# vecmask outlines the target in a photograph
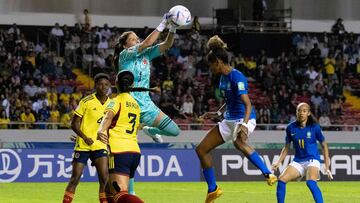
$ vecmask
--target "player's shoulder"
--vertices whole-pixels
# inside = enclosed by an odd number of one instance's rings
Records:
[[[235,79],[239,79],[244,80],[246,79],[245,75],[240,71],[234,68],[233,69],[230,73],[230,76]]]
[[[292,129],[298,127],[297,121],[292,121],[294,122],[290,122],[287,126],[287,129]]]
[[[95,99],[95,95],[93,94],[89,94],[91,95],[88,95],[81,99],[82,104],[83,103],[86,103],[90,101]]]

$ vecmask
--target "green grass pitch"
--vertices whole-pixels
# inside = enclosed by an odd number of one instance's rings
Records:
[[[147,203],[200,203],[204,202],[206,190],[206,183],[202,182],[146,182],[135,182],[135,192]],[[63,192],[67,183],[0,183],[0,203],[43,203],[62,202]],[[265,182],[218,182],[224,193],[222,197],[220,197],[216,203],[261,203],[276,202],[276,186],[268,187]],[[319,182],[319,186],[323,193],[324,201],[328,203],[351,203],[360,202],[360,182]],[[292,182],[287,184],[287,188],[286,203],[292,203],[313,202],[312,196],[304,181],[302,182]],[[97,183],[79,183],[73,203],[98,203]]]

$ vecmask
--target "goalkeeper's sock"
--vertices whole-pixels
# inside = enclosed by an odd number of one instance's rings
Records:
[[[128,193],[134,195],[135,195],[134,186],[134,178],[130,178],[129,180],[128,187]]]
[[[252,163],[258,168],[261,170],[264,175],[268,174],[272,174],[271,173],[267,167],[266,166],[262,159],[260,158],[259,154],[255,151],[252,153],[247,157],[251,162]]]
[[[277,184],[277,193],[276,191],[277,201],[279,203],[284,203],[285,199],[286,189],[286,183],[280,180],[279,180]]]
[[[312,180],[307,180],[306,183],[308,187],[312,193],[314,199],[316,203],[323,203],[323,199],[322,194],[318,186],[316,181]]]
[[[99,192],[99,202],[102,203],[108,203],[105,192]]]
[[[71,203],[74,197],[74,192],[65,191],[65,193],[63,197],[63,203]]]
[[[212,166],[211,168],[207,168],[203,169],[203,174],[206,181],[208,185],[208,193],[215,191],[216,187],[216,181],[214,169]]]
[[[156,134],[168,136],[178,136],[180,132],[180,130],[176,123],[167,116],[165,116],[167,115],[163,116],[157,127],[149,127],[149,128],[148,132],[152,135],[156,135]]]

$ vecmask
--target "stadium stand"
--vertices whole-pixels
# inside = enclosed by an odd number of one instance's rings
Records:
[[[81,98],[92,91],[93,83],[90,77],[99,72],[107,72],[114,76],[116,71],[112,56],[115,44],[123,29],[109,27],[105,24],[103,28],[97,27],[90,28],[76,24],[72,27],[56,25],[52,28],[24,27],[24,32],[21,26],[14,24],[10,26],[2,26],[0,30],[0,72],[1,128],[67,128],[74,109]],[[233,47],[231,62],[233,66],[247,75],[251,89],[250,97],[257,111],[259,124],[275,123],[283,124],[295,119],[294,110],[299,102],[310,102],[315,116],[326,124],[356,124],[360,117],[360,101],[359,97],[360,81],[360,63],[358,57],[358,49],[360,42],[360,37],[352,33],[335,32],[333,33],[292,33],[292,44],[287,45],[289,49],[274,57],[272,46],[266,46],[257,53],[241,52],[238,47]],[[200,115],[206,111],[216,111],[223,101],[216,86],[218,78],[211,77],[205,58],[206,53],[205,44],[209,34],[203,31],[191,30],[187,32],[179,32],[173,46],[166,56],[159,57],[153,62],[151,86],[158,86],[162,89],[161,94],[152,93],[153,100],[161,109],[178,123],[182,129],[209,129],[216,121],[199,119]],[[137,30],[141,37],[146,36],[150,29]],[[25,121],[37,124],[20,124]],[[238,35],[230,35],[232,39]]]

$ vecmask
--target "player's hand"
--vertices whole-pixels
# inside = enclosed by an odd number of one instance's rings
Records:
[[[273,163],[271,167],[272,171],[277,171],[280,166],[280,163],[278,162],[274,164]]]
[[[325,170],[327,174],[327,176],[329,180],[333,180],[333,177],[331,172],[329,168],[327,167],[326,166]]]
[[[247,136],[248,134],[248,128],[245,124],[244,126],[242,123],[238,129],[238,134],[243,133]]]
[[[107,145],[108,143],[109,145],[108,139],[108,135],[107,134],[102,132],[98,132],[97,135],[97,140],[98,140]]]
[[[77,136],[75,135],[71,135],[69,139],[71,140],[69,141],[76,142]]]
[[[163,32],[166,27],[168,22],[169,14],[167,13],[166,12],[163,16],[161,23],[157,26],[156,30],[160,32]]]
[[[94,142],[91,138],[87,137],[83,138],[83,139],[88,146],[89,144],[89,146],[93,144]]]
[[[218,116],[217,112],[207,112],[205,113],[198,118],[202,119],[213,118],[218,117]]]

